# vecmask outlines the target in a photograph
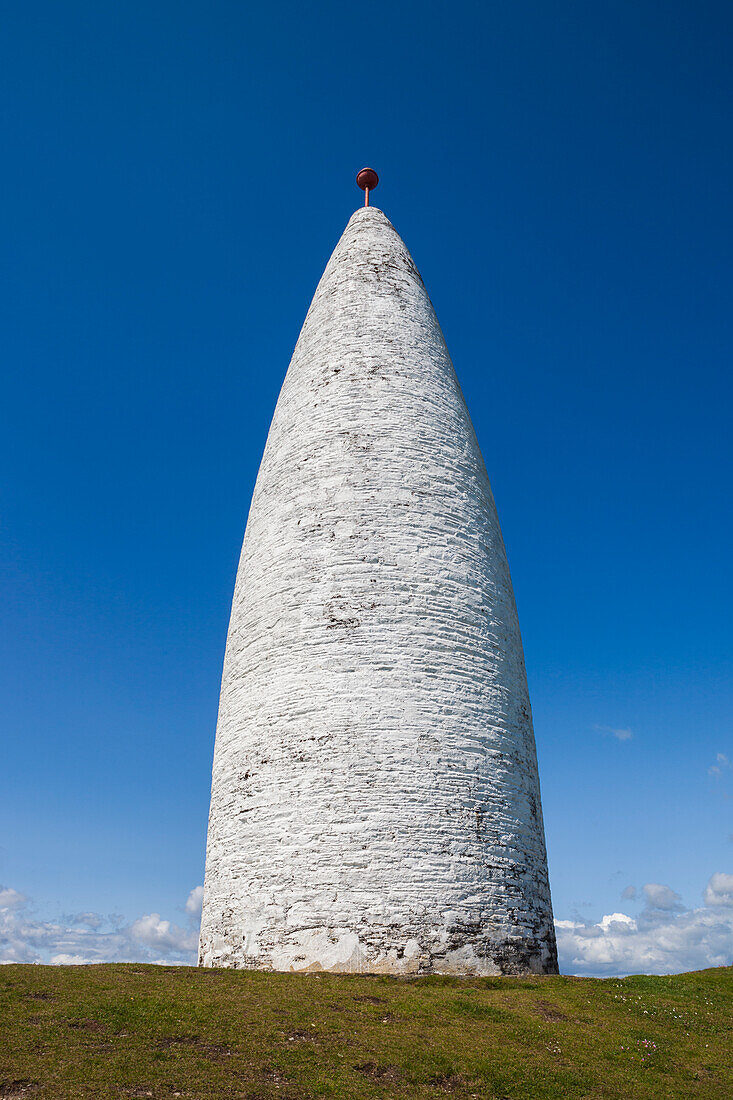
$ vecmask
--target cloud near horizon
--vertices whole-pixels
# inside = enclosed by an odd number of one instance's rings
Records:
[[[149,913],[128,924],[123,924],[121,917],[105,917],[91,911],[60,918],[58,922],[41,920],[33,916],[29,899],[13,889],[0,886],[0,963],[82,964],[108,962],[131,962],[195,964],[198,935],[197,922],[191,919],[185,928],[163,918],[157,913]]]
[[[636,919],[620,912],[606,915],[598,922],[555,920],[561,973],[588,976],[621,976],[632,973],[669,974],[733,964],[733,875],[717,872],[711,876],[703,893],[704,907],[686,909],[678,894],[668,886],[656,883],[645,883],[642,893],[647,903]],[[631,900],[630,887],[623,893]]]
[[[561,973],[599,977],[641,973],[667,974],[733,964],[733,875],[717,871],[708,881],[703,894],[704,906],[687,910],[676,892],[666,885],[648,882],[637,894],[646,904],[636,918],[620,912],[603,915],[600,921],[555,920]],[[0,886],[0,963],[44,963],[67,965],[112,962],[137,962],[186,965],[195,965],[203,886],[193,887],[185,904],[189,924],[185,928],[152,911],[125,925],[121,919],[87,912],[64,917],[57,922],[37,919],[32,913],[30,900],[13,888]],[[630,887],[623,894],[631,901]]]
[[[202,909],[204,888],[200,885],[191,890],[185,905],[186,912],[193,916],[200,915]]]

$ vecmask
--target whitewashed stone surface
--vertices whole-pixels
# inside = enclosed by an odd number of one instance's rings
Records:
[[[200,949],[202,965],[287,970],[478,974],[554,972],[557,966],[534,738],[521,640],[506,555],[484,462],[431,302],[405,245],[381,210],[371,207],[354,213],[325,270],[306,318],[276,407],[252,501],[236,584],[226,652],[215,750]]]

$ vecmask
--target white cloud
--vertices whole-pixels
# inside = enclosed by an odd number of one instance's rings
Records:
[[[23,906],[27,900],[25,896],[21,894],[14,889],[0,886],[0,913],[4,910],[12,910]]]
[[[680,911],[684,909],[679,895],[668,886],[654,883],[648,883],[643,886],[643,891],[646,898],[648,907],[653,910],[674,911]]]
[[[147,914],[125,925],[119,917],[104,918],[93,912],[86,912],[63,918],[57,922],[37,919],[32,913],[27,898],[11,888],[0,887],[0,963],[23,962],[66,964],[125,961],[194,964],[196,960],[197,930],[194,926],[193,915],[187,929],[164,919],[157,913]]]
[[[131,941],[149,948],[153,948],[157,953],[164,952],[170,952],[179,954],[194,951],[197,944],[197,936],[195,932],[183,929],[167,920],[162,919],[159,914],[153,913],[144,916],[135,921],[129,928],[129,936]]]
[[[61,919],[63,922],[75,925],[83,925],[95,930],[101,927],[105,922],[105,918],[99,914],[94,912],[83,912],[79,913],[64,915]]]
[[[597,923],[567,920],[555,921],[561,972],[573,974],[607,976],[642,972],[664,974],[733,964],[733,876],[719,872],[711,876],[704,893],[705,907],[686,910],[681,904],[678,896],[670,887],[652,883],[646,884],[643,891],[648,903],[636,919],[622,913],[607,914]]]
[[[202,909],[204,888],[201,884],[192,889],[189,895],[185,906],[186,912],[194,916],[200,914]]]
[[[601,928],[603,932],[613,931],[617,934],[621,934],[629,931],[635,931],[637,928],[637,922],[623,913],[614,913],[609,915],[604,915],[597,926]]]
[[[597,724],[594,728],[597,730],[606,734],[610,734],[620,741],[627,741],[633,738],[633,732],[629,727],[620,728]]]
[[[720,906],[733,907],[733,875],[720,872],[716,872],[711,877],[703,894],[706,905],[711,906]]]
[[[731,768],[731,763],[726,754],[720,752],[716,754],[716,763],[708,767],[708,774],[712,777],[718,778],[722,777],[724,770]]]

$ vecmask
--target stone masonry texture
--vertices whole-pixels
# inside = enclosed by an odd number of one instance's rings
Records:
[[[483,459],[434,310],[413,260],[386,216],[374,206],[354,213],[323,274],[303,327],[275,410],[249,513],[232,606],[216,736],[200,948],[201,965],[277,970],[473,974],[556,972],[557,964],[534,737],[521,639],[505,548]]]

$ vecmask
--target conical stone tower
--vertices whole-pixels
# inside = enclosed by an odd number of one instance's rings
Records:
[[[324,272],[303,326],[275,411],[249,512],[229,627],[215,749],[200,947],[201,965],[283,970],[473,974],[556,972],[557,964],[534,738],[522,646],[506,553],[483,459],[434,310],[417,269],[400,237],[380,209],[365,206],[353,215]]]

